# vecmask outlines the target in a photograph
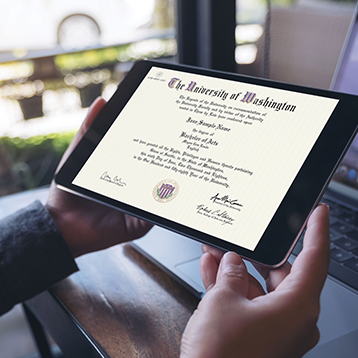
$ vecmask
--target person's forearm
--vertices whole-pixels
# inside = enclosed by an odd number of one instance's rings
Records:
[[[62,236],[45,207],[40,202],[36,202],[31,205],[0,221],[0,315],[8,311],[16,304],[32,297],[48,288],[55,283],[78,270],[77,266]]]

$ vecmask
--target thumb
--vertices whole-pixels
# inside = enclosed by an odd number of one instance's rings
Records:
[[[107,102],[106,101],[106,100],[101,97],[97,97],[91,105],[89,109],[86,117],[80,129],[81,135],[83,136],[93,122],[94,120],[103,108]]]
[[[99,113],[103,108],[107,102],[101,97],[97,97],[95,101],[93,102],[88,111],[87,115],[82,124],[71,143],[65,152],[57,168],[56,173],[57,173],[69,156],[81,139]]]
[[[220,263],[216,281],[216,285],[219,287],[229,289],[233,291],[237,294],[247,297],[249,292],[249,275],[245,264],[239,255],[233,252],[227,252],[223,257]]]
[[[86,116],[73,141],[70,146],[71,147],[77,145],[80,140],[84,135],[97,116],[103,108],[107,102],[101,97],[97,97],[91,105]],[[71,152],[72,150],[74,148],[71,148]]]

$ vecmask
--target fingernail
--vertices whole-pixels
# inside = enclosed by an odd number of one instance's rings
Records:
[[[330,206],[327,204],[323,202],[321,202],[321,204],[320,202],[318,206],[325,207],[329,210],[327,211],[330,211]]]
[[[92,103],[89,108],[88,111],[90,111],[93,107],[102,97],[100,96],[98,96]]]
[[[237,254],[234,252],[228,252],[224,254],[221,264],[223,268],[234,265],[239,265],[242,261],[241,257]]]

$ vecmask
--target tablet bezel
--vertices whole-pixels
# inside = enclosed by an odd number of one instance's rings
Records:
[[[107,205],[193,239],[227,250],[234,251],[249,260],[271,267],[277,267],[285,262],[302,232],[310,213],[318,203],[338,164],[344,155],[355,135],[358,122],[358,116],[354,116],[358,109],[358,97],[342,93],[310,88],[250,77],[175,64],[156,61],[140,61],[135,64],[132,69],[118,87],[116,92],[105,106],[55,177],[56,184],[62,189]],[[337,99],[339,102],[285,196],[254,251],[252,251],[188,227],[102,195],[72,184],[74,179],[101,140],[142,81],[153,66],[231,80],[290,91]]]

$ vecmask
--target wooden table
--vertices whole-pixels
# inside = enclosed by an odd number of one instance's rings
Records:
[[[173,279],[139,253],[129,244],[123,244],[98,252],[85,255],[76,260],[80,270],[57,284],[51,289],[25,302],[24,308],[43,358],[53,357],[42,327],[43,325],[61,349],[66,358],[131,357],[175,357],[179,356],[181,336],[188,320],[198,303],[198,299]],[[45,203],[49,188],[45,187],[0,198],[0,218],[10,214],[38,199]]]
[[[123,244],[98,252],[85,255],[76,260],[80,270],[57,284],[50,290],[42,293],[24,303],[25,311],[43,358],[53,357],[42,327],[43,325],[61,349],[66,358],[131,357],[178,357],[180,350],[180,342],[182,334],[188,320],[198,303],[198,299],[182,286],[139,253],[129,244]],[[45,187],[0,198],[0,218],[6,216],[38,199],[45,203],[49,188]]]
[[[179,357],[181,336],[188,320],[198,303],[198,299],[173,279],[141,255],[129,244],[124,244],[103,251],[86,255],[77,259],[80,271],[57,284],[50,290],[43,293],[26,302],[25,306],[30,316],[39,320],[62,350],[66,358],[116,357]],[[50,357],[45,348],[42,352],[43,358]]]

